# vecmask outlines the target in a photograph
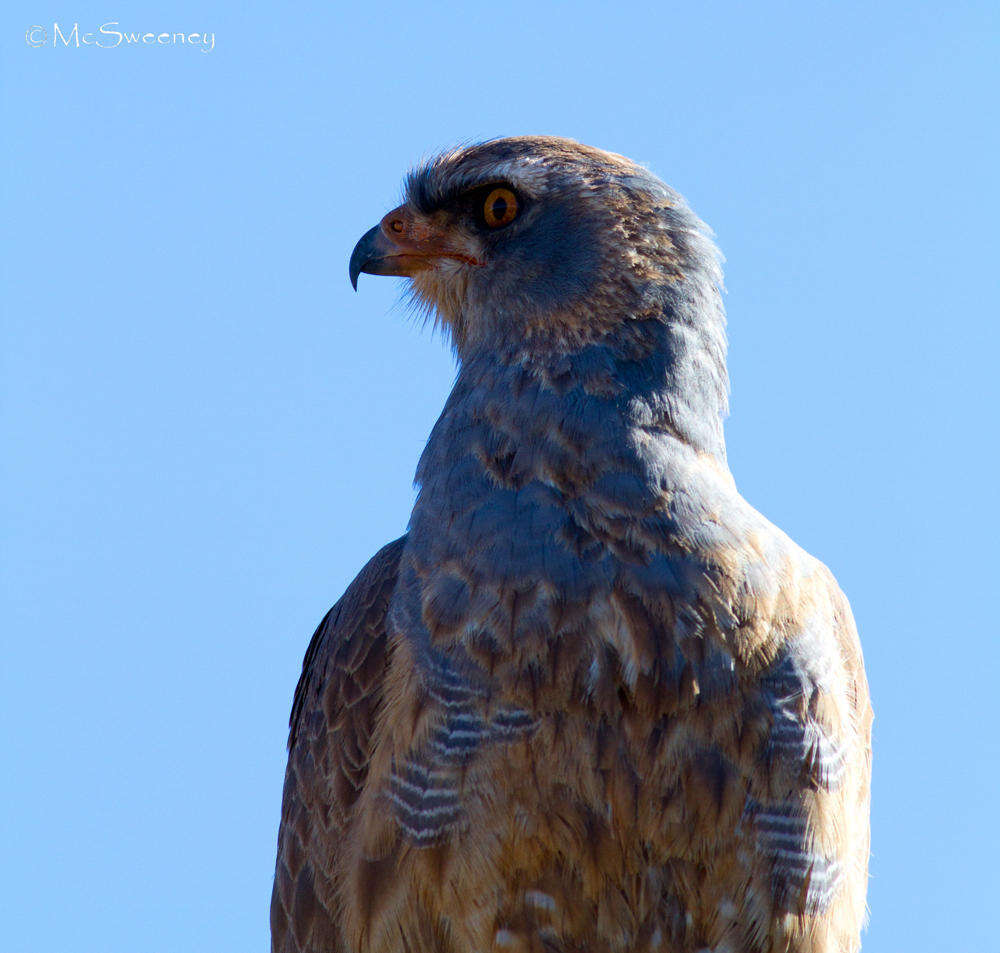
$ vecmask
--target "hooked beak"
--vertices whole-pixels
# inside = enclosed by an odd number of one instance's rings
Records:
[[[388,213],[379,224],[364,234],[353,250],[349,265],[349,277],[355,291],[360,273],[409,277],[422,270],[432,267],[436,261],[446,258],[474,265],[483,264],[474,255],[454,246],[446,232],[425,219],[418,218],[404,205]]]
[[[349,268],[349,275],[353,288],[357,291],[357,284],[360,273],[388,275],[406,274],[408,272],[392,270],[399,265],[399,255],[394,254],[394,247],[384,234],[380,224],[367,231],[355,246],[350,259]]]

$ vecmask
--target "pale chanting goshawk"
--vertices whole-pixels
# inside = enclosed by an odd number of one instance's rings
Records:
[[[456,382],[417,466],[418,495],[406,534],[377,552],[320,625],[309,646],[294,699],[271,916],[274,953],[819,953],[856,951],[864,918],[868,859],[871,708],[858,638],[848,603],[828,570],[742,500],[728,468],[723,433],[728,387],[720,259],[705,227],[676,192],[624,157],[557,138],[519,136],[449,151],[408,175],[405,201],[362,238],[351,257],[350,274],[406,275],[414,295],[451,335],[459,365]]]

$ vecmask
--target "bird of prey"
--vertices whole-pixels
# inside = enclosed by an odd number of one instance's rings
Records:
[[[851,610],[830,572],[740,498],[728,467],[723,435],[728,389],[720,259],[705,227],[679,195],[644,168],[621,156],[559,138],[519,136],[462,147],[418,167],[406,180],[405,201],[359,240],[349,273],[407,276],[413,294],[449,331],[459,364],[456,382],[416,468],[417,496],[407,533],[374,555],[320,625],[309,646],[294,699],[271,913],[274,953],[845,953],[860,948],[869,855],[870,702]]]

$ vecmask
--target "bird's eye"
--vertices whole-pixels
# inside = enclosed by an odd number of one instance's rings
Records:
[[[486,197],[482,210],[482,215],[486,225],[495,229],[508,225],[518,214],[518,200],[513,191],[504,187],[499,187],[491,190]]]

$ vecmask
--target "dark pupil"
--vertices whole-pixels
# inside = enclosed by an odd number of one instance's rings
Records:
[[[494,200],[491,209],[491,214],[494,220],[498,221],[504,218],[508,207],[507,202],[504,198],[501,197]]]

